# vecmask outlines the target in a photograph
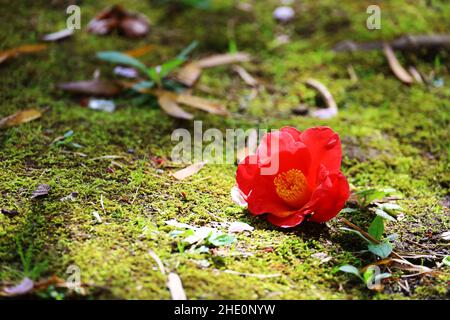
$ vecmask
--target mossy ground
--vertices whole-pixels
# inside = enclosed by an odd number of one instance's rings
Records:
[[[54,89],[54,83],[90,78],[98,67],[103,77],[111,76],[111,66],[95,59],[96,51],[132,49],[150,43],[158,44],[157,49],[142,59],[149,64],[156,64],[172,56],[194,39],[201,43],[194,56],[226,51],[233,37],[239,49],[254,55],[254,61],[245,65],[248,71],[262,78],[267,88],[249,103],[244,113],[237,113],[240,101],[251,92],[229,68],[223,67],[207,70],[201,80],[234,114],[227,118],[196,112],[196,119],[203,120],[203,128],[278,128],[287,124],[302,129],[318,125],[330,126],[341,135],[344,146],[343,170],[354,189],[391,187],[403,193],[404,221],[388,224],[388,233],[399,232],[398,248],[411,252],[426,252],[429,247],[448,253],[448,244],[435,239],[437,235],[450,229],[448,185],[450,82],[449,53],[401,55],[401,61],[415,66],[425,74],[433,73],[445,83],[440,87],[401,84],[392,74],[381,52],[333,53],[331,47],[340,40],[351,38],[355,40],[391,39],[403,34],[442,33],[449,31],[450,5],[447,1],[391,1],[382,4],[382,29],[368,31],[365,26],[367,1],[302,1],[297,6],[297,20],[283,27],[273,22],[271,14],[278,1],[254,1],[251,13],[240,10],[230,1],[218,1],[210,12],[186,8],[166,15],[167,8],[148,1],[122,1],[128,9],[145,13],[154,23],[146,39],[130,40],[114,35],[98,37],[79,30],[72,39],[50,45],[48,51],[15,59],[0,67],[0,117],[30,107],[51,107],[39,120],[0,132],[0,208],[17,210],[18,214],[12,217],[0,213],[0,282],[20,281],[24,273],[18,251],[33,247],[32,266],[46,261],[35,277],[44,277],[55,274],[66,278],[65,269],[73,263],[80,267],[82,281],[108,290],[90,294],[95,297],[170,299],[165,280],[148,253],[150,248],[157,253],[167,268],[179,273],[189,299],[342,299],[445,298],[449,276],[415,278],[410,294],[402,290],[392,281],[381,294],[370,291],[349,275],[332,272],[335,267],[347,263],[363,266],[376,258],[358,252],[364,249],[358,238],[339,230],[339,219],[325,226],[305,223],[292,230],[279,230],[259,218],[254,218],[231,202],[229,192],[234,183],[235,166],[208,165],[189,180],[178,182],[168,175],[168,168],[160,175],[151,160],[152,156],[169,157],[173,145],[169,137],[175,128],[193,128],[192,122],[173,120],[153,106],[138,105],[126,97],[117,100],[118,110],[110,114],[83,108],[71,97]],[[38,41],[40,35],[65,28],[67,1],[16,1],[1,4],[0,48],[4,49]],[[214,257],[210,254],[195,255],[178,252],[164,220],[174,219],[197,226],[206,226],[215,221],[245,221],[256,228],[251,235],[240,234],[236,245],[227,251],[250,254]],[[340,108],[339,116],[329,121],[291,115],[290,109],[301,102],[315,104],[314,93],[302,84],[309,76],[323,81],[334,95]],[[108,1],[83,1],[81,7],[83,27],[101,9],[108,5]],[[83,147],[76,150],[51,145],[52,140],[70,130],[75,131],[74,140]],[[42,182],[52,187],[49,197],[30,201],[31,192]],[[248,273],[266,274],[281,273],[281,277],[262,279],[223,273],[225,269]],[[345,216],[366,229],[372,217],[366,211]],[[291,34],[291,42],[278,47],[272,45],[276,34]],[[89,160],[103,155],[118,155],[120,166],[111,164],[111,160]],[[356,84],[350,80],[346,69],[351,63],[360,79]],[[311,255],[324,252],[333,259],[322,264]],[[71,191],[79,194],[75,201],[61,202]],[[104,223],[96,224],[92,214],[94,210],[100,212]],[[211,267],[202,268],[195,262],[202,259],[210,261]],[[414,261],[435,267],[435,261]],[[87,157],[81,157],[73,152],[83,152]],[[101,210],[101,195],[105,209]]]

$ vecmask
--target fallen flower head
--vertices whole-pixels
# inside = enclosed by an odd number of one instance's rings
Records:
[[[349,196],[349,186],[347,180],[340,170],[342,154],[340,138],[337,133],[326,127],[314,127],[301,132],[292,127],[285,127],[280,130],[272,132],[264,136],[255,154],[247,156],[243,161],[239,163],[236,175],[237,186],[248,206],[250,213],[254,215],[268,214],[268,221],[280,227],[293,227],[301,223],[308,216],[310,221],[321,223],[329,220],[336,216],[343,207]],[[267,170],[272,167],[277,170]]]

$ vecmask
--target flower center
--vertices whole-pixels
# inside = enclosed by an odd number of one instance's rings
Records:
[[[291,169],[278,175],[273,179],[274,183],[276,192],[279,197],[290,206],[298,208],[302,207],[308,201],[310,197],[310,193],[307,182],[306,178],[300,170],[296,169]]]

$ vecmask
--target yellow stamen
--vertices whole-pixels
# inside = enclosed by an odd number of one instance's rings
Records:
[[[291,169],[277,175],[274,179],[274,183],[276,192],[279,197],[285,202],[292,207],[299,208],[303,206],[309,200],[310,194],[306,178],[300,170],[296,169]]]

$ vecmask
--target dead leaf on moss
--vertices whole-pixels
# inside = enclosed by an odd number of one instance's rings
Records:
[[[202,69],[194,62],[185,65],[176,76],[176,79],[183,84],[190,87],[200,78],[202,71]]]
[[[338,112],[338,108],[336,103],[332,95],[326,86],[317,80],[313,79],[309,79],[306,81],[306,85],[318,91],[319,95],[321,96],[325,103],[326,107],[325,109],[314,110],[312,113],[313,116],[322,119],[328,119],[334,117]]]
[[[32,121],[41,117],[42,116],[42,112],[36,109],[32,108],[33,109],[28,109],[19,111],[15,113],[0,120],[0,128],[6,128],[15,126]]]
[[[93,19],[89,23],[87,28],[89,32],[100,35],[106,35],[117,29],[119,33],[127,37],[132,38],[141,37],[145,35],[149,32],[150,25],[148,20],[144,15],[136,13],[131,13],[127,11],[120,5],[115,5],[102,11]]]
[[[72,36],[74,34],[74,30],[72,29],[65,29],[63,30],[45,35],[42,38],[43,41],[52,42],[59,41],[67,38]]]
[[[193,119],[193,115],[183,110],[177,103],[176,98],[174,95],[170,94],[160,94],[158,97],[158,102],[162,110],[166,112],[169,115],[176,118],[188,120]]]
[[[44,44],[32,44],[30,45],[23,45],[15,48],[0,52],[0,64],[12,58],[16,57],[21,54],[26,54],[38,52],[45,50],[48,46]]]
[[[219,103],[215,102],[199,97],[186,94],[177,94],[176,97],[176,101],[181,104],[182,104],[198,109],[214,114],[226,116],[230,114],[223,105]]]
[[[152,51],[156,48],[156,45],[152,44],[150,44],[148,45],[134,49],[123,52],[125,54],[132,57],[137,58],[143,56]]]
[[[24,278],[20,283],[12,287],[7,287],[3,289],[4,295],[7,296],[16,296],[25,294],[33,290],[34,284],[32,280],[28,278]]]
[[[256,86],[258,83],[259,82],[242,67],[238,65],[234,65],[233,68],[233,69],[242,79],[247,85],[252,86]]]
[[[404,83],[409,84],[413,84],[414,80],[410,74],[406,71],[400,63],[395,55],[395,54],[390,45],[384,42],[383,47],[383,51],[386,58],[392,71],[397,78]]]
[[[187,64],[181,69],[176,78],[179,81],[187,86],[191,86],[198,80],[202,73],[202,69],[207,68],[215,67],[217,66],[236,63],[249,61],[251,59],[250,55],[242,52],[230,54],[218,54],[214,55],[195,61],[193,61]]]
[[[42,197],[47,196],[50,191],[51,187],[47,184],[40,184],[35,191],[33,191],[31,198],[32,199],[38,198]]]
[[[251,58],[249,54],[241,52],[236,53],[218,54],[214,55],[195,61],[196,65],[201,68],[209,68],[223,65],[250,61]]]
[[[171,294],[172,300],[187,300],[187,298],[180,278],[177,274],[172,272],[168,275],[168,279],[167,286]]]
[[[111,81],[94,79],[95,80],[89,80],[73,82],[61,83],[57,84],[57,87],[62,90],[74,93],[81,94],[96,96],[114,96],[120,93],[122,89],[122,87],[116,83]]]
[[[176,172],[171,174],[171,176],[172,176],[178,180],[182,180],[195,174],[199,172],[204,166],[207,162],[205,161],[200,161],[189,166]]]

